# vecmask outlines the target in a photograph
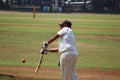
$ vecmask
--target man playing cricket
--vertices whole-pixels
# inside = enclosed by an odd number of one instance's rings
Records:
[[[67,20],[63,21],[60,25],[59,23],[60,29],[54,36],[50,38],[50,41],[49,39],[47,43],[46,41],[46,46],[48,46],[58,38],[60,37],[59,45],[58,48],[54,48],[46,50],[49,52],[59,52],[61,54],[60,59],[60,67],[62,75],[62,80],[78,80],[77,76],[75,72],[75,66],[77,61],[78,55],[78,54],[75,44],[75,38],[71,28],[72,24],[70,21]]]

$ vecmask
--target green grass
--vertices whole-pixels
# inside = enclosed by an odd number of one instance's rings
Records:
[[[68,19],[72,21],[73,25],[73,30],[75,34],[77,48],[79,52],[79,56],[77,66],[78,69],[85,68],[115,68],[119,69],[120,67],[120,49],[119,51],[120,45],[120,15],[116,15],[98,14],[71,14],[67,14],[61,13],[63,14],[41,13],[37,13],[36,18],[37,19],[32,19],[32,13],[11,12],[6,12],[0,11],[0,65],[9,65],[32,66],[36,66],[39,58],[39,54],[40,44],[44,41],[46,41],[59,30],[58,24],[62,21],[66,19]],[[57,62],[58,64],[60,54],[58,53],[54,54],[50,53],[44,57],[43,66],[56,67],[57,67]],[[54,43],[48,48],[57,47],[57,44],[58,40]],[[28,61],[24,64],[22,63],[20,59],[24,58]]]

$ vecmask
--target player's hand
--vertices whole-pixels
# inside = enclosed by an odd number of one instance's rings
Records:
[[[47,48],[48,44],[47,42],[43,42],[42,44],[42,48],[45,49]]]
[[[48,50],[44,49],[41,49],[40,52],[40,54],[48,54]]]

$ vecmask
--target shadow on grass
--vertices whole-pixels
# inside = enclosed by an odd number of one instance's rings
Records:
[[[6,76],[12,78],[16,77],[15,76],[3,74],[0,74],[0,77],[4,76],[2,77]]]
[[[0,80],[54,80],[52,79],[42,79],[30,78],[24,78],[11,75],[4,74],[0,74]]]
[[[27,78],[17,77],[12,75],[0,74],[0,80],[38,80],[40,79],[31,78]],[[40,80],[44,80],[46,79],[42,79]]]

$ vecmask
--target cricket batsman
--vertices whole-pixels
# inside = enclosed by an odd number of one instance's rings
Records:
[[[49,52],[59,52],[61,54],[60,57],[60,67],[62,76],[62,80],[78,80],[77,76],[75,72],[75,68],[78,56],[78,54],[75,44],[75,38],[71,27],[72,25],[72,23],[68,20],[64,20],[63,22],[59,24],[60,28],[60,30],[56,33],[58,34],[56,34],[52,37],[46,42],[46,46],[48,46],[58,38],[60,38],[58,48],[54,48],[46,50]]]

